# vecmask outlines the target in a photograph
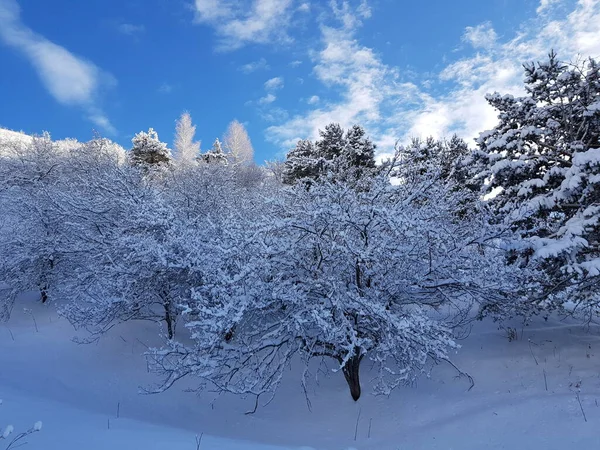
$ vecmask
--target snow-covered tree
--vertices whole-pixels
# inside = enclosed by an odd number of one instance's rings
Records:
[[[546,62],[525,65],[525,84],[527,95],[521,98],[495,93],[486,98],[499,112],[499,124],[492,130],[482,133],[478,141],[479,149],[470,157],[476,180],[502,220],[511,225],[516,232],[527,240],[528,245],[513,254],[513,262],[523,265],[538,265],[550,279],[545,291],[553,301],[544,305],[562,306],[565,300],[589,314],[599,311],[600,295],[598,288],[600,281],[600,214],[598,181],[600,170],[600,67],[593,59],[577,64],[565,64],[552,52]]]
[[[253,163],[254,151],[248,134],[244,126],[236,120],[235,120],[230,123],[223,139],[224,144],[228,159],[232,165],[250,165]]]
[[[413,139],[409,145],[404,146],[399,149],[399,157],[408,162],[397,167],[397,169],[407,169],[405,172],[397,171],[393,176],[409,180],[415,177],[421,177],[427,173],[437,173],[443,180],[452,180],[463,185],[467,180],[467,176],[463,167],[463,160],[471,153],[465,141],[454,135],[450,140],[437,140],[431,137],[424,140],[417,138]]]
[[[368,359],[378,370],[375,380],[375,392],[385,393],[427,371],[433,361],[448,360],[449,351],[457,347],[452,334],[452,328],[463,322],[474,303],[508,301],[515,269],[503,266],[498,229],[490,229],[482,215],[458,221],[453,212],[462,200],[460,193],[441,182],[424,178],[417,183],[393,186],[383,173],[371,179],[369,189],[356,190],[352,184],[324,180],[309,189],[294,187],[267,201],[260,214],[249,220],[243,211],[229,216],[226,227],[214,227],[210,233],[219,237],[203,255],[208,258],[202,284],[194,288],[194,299],[183,314],[193,343],[169,341],[166,347],[149,353],[153,368],[165,377],[158,391],[166,389],[185,376],[196,376],[220,390],[242,394],[274,394],[292,360],[298,358],[306,364],[315,357],[332,359],[348,384],[353,398],[357,400],[361,395],[360,363]]]
[[[366,176],[372,176],[375,172],[375,161],[374,157],[375,145],[366,137],[366,133],[362,127],[355,125],[346,132],[336,122],[326,126],[324,130],[320,130],[320,139],[314,143],[308,140],[302,140],[297,143],[296,147],[289,152],[285,161],[284,178],[285,184],[293,184],[300,180],[310,184],[325,176],[347,182],[356,182]]]
[[[0,156],[0,206],[2,213],[0,220],[0,282],[9,286],[0,293],[4,298],[4,307],[0,307],[0,318],[6,318],[16,297],[26,291],[39,291],[43,302],[47,301],[61,274],[58,266],[61,260],[60,244],[63,225],[49,200],[51,193],[60,188],[61,173],[66,159],[57,144],[53,142],[47,133],[23,145],[5,147]]]
[[[299,180],[316,180],[322,172],[325,160],[318,156],[314,144],[309,140],[299,140],[296,147],[288,152],[284,165],[283,175],[282,178],[284,183],[289,184],[293,184]]]
[[[200,153],[200,141],[194,141],[196,126],[192,124],[191,116],[188,112],[184,112],[176,123],[176,132],[174,145],[176,152],[176,156],[179,163],[185,165],[189,165],[195,163]]]
[[[140,166],[146,168],[157,165],[166,165],[171,163],[172,159],[171,153],[166,144],[160,141],[157,132],[151,128],[146,132],[141,132],[135,135],[132,141],[131,160],[134,165]]]
[[[213,163],[227,165],[228,161],[227,156],[223,150],[221,143],[218,138],[216,138],[210,151],[208,151],[201,155],[201,159],[205,162],[209,164],[215,164]]]
[[[72,301],[60,308],[60,312],[76,327],[86,329],[96,337],[118,323],[133,320],[149,320],[165,323],[169,339],[174,335],[179,306],[191,287],[199,282],[189,261],[194,260],[185,247],[186,228],[180,217],[161,191],[162,187],[153,181],[144,179],[137,170],[107,164],[88,168],[93,180],[84,183],[72,182],[56,196],[62,212],[69,221],[69,235],[74,237],[67,249],[72,259],[74,268],[62,287]]]

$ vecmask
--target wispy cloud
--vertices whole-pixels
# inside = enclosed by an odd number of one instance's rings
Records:
[[[159,86],[158,91],[159,93],[164,94],[170,94],[174,89],[173,85],[172,85],[168,83],[164,82]]]
[[[238,69],[247,74],[249,74],[261,70],[269,70],[270,68],[265,58],[260,58],[259,60],[253,61],[243,65]]]
[[[319,96],[315,95],[312,95],[307,101],[307,103],[312,105],[317,104],[320,100]]]
[[[274,94],[270,93],[259,99],[258,103],[262,105],[269,104],[273,103],[276,99],[276,97]]]
[[[21,22],[19,6],[15,0],[0,0],[0,39],[5,43],[25,55],[37,72],[40,79],[48,91],[59,103],[70,106],[78,106],[84,109],[89,120],[109,133],[114,133],[115,129],[106,116],[97,105],[98,97],[101,88],[113,86],[117,82],[111,75],[103,71],[92,63],[71,53],[66,49],[56,44],[36,33]]]
[[[392,106],[413,91],[415,87],[400,83],[398,70],[383,63],[373,50],[361,45],[356,36],[362,20],[368,14],[363,3],[353,10],[348,2],[340,3],[333,1],[332,10],[337,26],[330,26],[324,23],[320,25],[321,37],[321,49],[312,53],[313,57],[313,73],[318,80],[338,96],[341,100],[334,102],[323,100],[318,103],[314,100],[308,103],[317,107],[302,114],[294,116],[282,124],[269,127],[266,132],[268,139],[286,148],[292,147],[298,139],[318,137],[318,130],[331,122],[337,122],[346,127],[359,122],[368,127],[371,133],[379,129],[385,121],[382,112],[385,106]]]
[[[469,43],[475,48],[489,49],[495,45],[497,39],[497,35],[490,22],[486,22],[474,27],[467,27],[463,36],[463,41]]]
[[[135,36],[145,32],[145,25],[139,25],[128,23],[117,23],[116,28],[120,33],[131,36]]]
[[[287,32],[293,13],[294,0],[195,0],[196,21],[213,27],[219,38],[217,49],[221,51],[229,51],[238,49],[248,44],[268,44],[288,42],[292,40]]]
[[[316,138],[318,129],[330,122],[337,122],[346,127],[354,123],[361,123],[379,146],[380,152],[391,151],[396,140],[407,141],[410,137],[429,136],[443,137],[456,133],[469,140],[477,136],[479,132],[493,127],[497,120],[496,113],[486,102],[484,94],[495,91],[520,95],[523,91],[523,77],[522,62],[544,59],[551,49],[555,49],[562,59],[571,59],[581,56],[600,56],[600,0],[580,0],[566,17],[563,9],[567,4],[566,0],[541,0],[537,16],[522,25],[518,34],[505,40],[499,38],[490,22],[466,28],[462,39],[474,48],[474,54],[447,64],[438,74],[426,74],[427,83],[419,85],[402,80],[412,78],[400,68],[389,65],[372,49],[361,44],[357,32],[368,15],[366,6],[351,7],[350,2],[334,2],[330,3],[337,25],[320,24],[321,40],[320,49],[313,52],[313,75],[334,94],[335,101],[322,100],[318,103],[307,102],[313,108],[266,129],[267,139],[287,149],[299,138]],[[445,93],[433,95],[432,91]],[[439,89],[430,89],[432,85]]]
[[[284,79],[281,77],[275,77],[268,80],[264,83],[264,86],[265,90],[270,91],[278,90],[283,88],[284,86]]]
[[[300,60],[296,60],[292,61],[288,64],[289,66],[290,67],[295,68],[301,65],[302,63],[302,61]]]

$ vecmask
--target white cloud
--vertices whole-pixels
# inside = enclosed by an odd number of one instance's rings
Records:
[[[243,65],[238,69],[247,74],[260,70],[269,70],[270,68],[265,58],[261,58],[258,60]]]
[[[276,96],[274,94],[270,93],[267,94],[267,95],[259,99],[258,103],[262,105],[266,104],[270,104],[274,102],[276,100]]]
[[[524,93],[522,62],[543,60],[551,49],[555,49],[561,59],[574,59],[579,55],[600,57],[600,0],[579,0],[571,13],[566,16],[560,10],[565,5],[559,0],[544,3],[543,13],[523,24],[515,37],[501,41],[489,23],[468,28],[463,38],[477,48],[486,50],[450,63],[436,75],[427,74],[425,86],[402,82],[403,71],[385,63],[379,55],[359,42],[356,31],[360,26],[360,14],[346,3],[332,2],[333,13],[342,26],[334,27],[321,25],[321,49],[313,54],[313,72],[319,82],[340,95],[336,102],[321,102],[303,113],[266,129],[267,139],[287,149],[301,138],[316,138],[318,129],[331,122],[339,122],[344,128],[354,123],[361,123],[379,147],[380,152],[390,152],[397,139],[404,142],[413,137],[444,137],[456,133],[469,141],[481,132],[494,126],[497,121],[495,111],[486,103],[485,94],[495,91],[517,95]],[[432,95],[429,90],[432,84],[445,87],[445,95]]]
[[[165,82],[161,84],[158,89],[158,92],[162,94],[168,94],[172,92],[174,88],[171,84]]]
[[[288,64],[289,66],[290,67],[295,68],[301,65],[302,63],[302,61],[300,60],[296,60],[292,61]]]
[[[491,49],[495,44],[497,39],[497,35],[490,22],[487,22],[474,27],[467,27],[462,39],[470,44],[475,48]]]
[[[89,116],[88,114],[88,119],[97,126],[112,135],[116,135],[117,131],[110,121],[108,117],[101,111],[97,111],[91,110]]]
[[[415,90],[413,85],[400,83],[398,70],[384,64],[372,49],[362,46],[356,38],[356,32],[360,24],[357,11],[350,8],[347,2],[340,4],[332,2],[333,14],[341,26],[335,28],[321,23],[321,50],[313,54],[313,72],[317,79],[331,90],[339,93],[341,100],[336,103],[320,103],[317,108],[291,118],[282,124],[269,127],[266,132],[267,138],[285,148],[291,147],[299,139],[318,137],[318,130],[331,122],[338,122],[345,128],[357,123],[365,125],[371,133],[380,126],[385,127],[386,120],[382,113],[385,106],[390,107],[406,98]]]
[[[114,128],[106,117],[99,110],[96,104],[100,89],[105,86],[110,86],[116,83],[115,79],[92,63],[71,53],[67,50],[33,31],[21,22],[19,6],[15,0],[0,0],[0,39],[26,56],[37,72],[40,79],[50,94],[60,103],[66,105],[83,107],[87,112],[88,118],[109,133],[114,132]]]
[[[293,12],[293,0],[195,0],[196,22],[211,25],[219,37],[218,50],[225,51],[235,50],[252,43],[267,44],[290,42],[291,38],[287,34]]]
[[[265,90],[270,91],[278,90],[283,88],[284,86],[284,79],[281,77],[275,77],[268,80],[264,83],[264,86]]]
[[[303,2],[297,9],[298,11],[307,13],[311,11],[311,5],[307,2]]]
[[[317,104],[320,100],[319,96],[315,95],[312,95],[307,101],[307,103],[312,105]]]
[[[145,26],[143,25],[138,25],[127,23],[119,23],[115,26],[120,33],[131,36],[137,35],[144,32],[145,30]]]
[[[371,17],[372,15],[372,11],[369,5],[368,4],[367,0],[361,0],[361,2],[357,9],[357,14],[366,19]]]
[[[539,15],[540,14],[547,10],[554,4],[558,3],[561,0],[540,0],[540,3],[536,11]]]

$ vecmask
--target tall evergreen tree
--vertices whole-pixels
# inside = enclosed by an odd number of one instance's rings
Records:
[[[146,132],[141,132],[135,135],[132,141],[131,160],[134,165],[141,166],[165,165],[172,163],[172,158],[170,150],[167,148],[167,144],[160,141],[157,132],[151,128]]]
[[[214,142],[211,150],[201,155],[201,159],[205,162],[211,164],[215,163],[222,164],[226,165],[228,161],[225,153],[223,150],[221,143],[217,137]]]
[[[326,175],[333,180],[341,180],[349,182],[357,181],[366,173],[372,173],[375,166],[374,152],[376,147],[366,136],[364,129],[356,124],[346,133],[339,124],[331,123],[323,131],[319,131],[321,138],[313,144],[310,140],[302,140],[297,143],[296,147],[289,152],[286,159],[284,174],[284,182],[292,184],[301,179],[316,181]]]
[[[491,197],[489,201],[500,217],[527,239],[529,245],[514,255],[523,264],[538,264],[552,280],[547,290],[555,301],[549,304],[560,305],[567,299],[585,309],[587,313],[598,312],[600,289],[600,194],[598,183],[600,177],[600,66],[592,59],[580,64],[564,64],[553,51],[546,62],[524,65],[527,96],[517,98],[496,93],[487,97],[489,103],[499,111],[499,123],[493,130],[482,133],[478,141],[479,148],[470,159],[475,172],[474,181],[482,185],[482,193]]]
[[[309,140],[300,140],[294,149],[289,152],[284,163],[284,167],[282,179],[285,184],[293,184],[298,180],[304,179],[313,180],[317,180],[323,169],[324,160],[317,155],[317,151],[315,145]]]

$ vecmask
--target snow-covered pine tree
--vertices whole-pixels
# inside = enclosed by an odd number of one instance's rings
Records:
[[[510,224],[516,232],[527,239],[528,245],[515,253],[514,259],[522,264],[538,264],[551,279],[545,291],[553,302],[543,304],[562,307],[566,301],[589,314],[598,313],[600,298],[600,186],[600,66],[592,59],[576,64],[562,63],[553,51],[546,62],[525,64],[525,87],[528,95],[521,97],[496,94],[488,95],[488,102],[499,111],[499,124],[492,130],[482,133],[478,140],[479,149],[471,156],[471,163],[475,174],[474,181],[483,187],[482,193],[489,196],[489,203],[494,207],[500,218]]]
[[[157,132],[151,128],[146,132],[141,132],[135,135],[132,140],[131,159],[133,165],[148,168],[152,166],[167,165],[172,162],[172,158],[171,153],[166,144],[160,141]]]
[[[319,132],[321,137],[315,144],[308,140],[302,140],[297,143],[296,147],[289,152],[285,161],[284,180],[285,184],[292,184],[301,179],[311,182],[315,181],[326,176],[340,181],[355,182],[367,174],[371,175],[375,174],[375,164],[374,153],[376,146],[366,137],[366,133],[362,127],[355,125],[346,132],[336,123],[331,123]]]
[[[208,151],[200,156],[203,161],[209,164],[220,164],[227,165],[228,161],[227,156],[223,150],[220,140],[216,138],[210,151]]]
[[[323,167],[325,163],[324,159],[320,158],[312,141],[308,140],[300,140],[293,149],[288,152],[284,165],[282,177],[283,182],[287,184],[293,184],[300,180],[312,181],[317,180],[323,171]]]
[[[196,162],[200,152],[200,141],[194,141],[196,127],[192,122],[191,116],[188,112],[184,112],[176,123],[176,132],[174,145],[176,152],[177,161],[184,166],[188,166]]]
[[[315,146],[319,155],[327,161],[332,161],[341,156],[346,146],[346,140],[343,128],[337,123],[331,123],[326,126],[324,130],[319,130],[320,139],[316,141]]]
[[[358,125],[353,125],[347,132],[345,138],[345,147],[338,159],[341,166],[340,170],[347,173],[347,176],[353,179],[357,179],[361,178],[367,174],[372,174],[375,167],[375,153],[376,145],[369,140],[364,129]]]
[[[463,186],[468,179],[463,161],[470,153],[468,146],[462,139],[455,135],[449,140],[438,140],[432,137],[425,139],[415,138],[408,145],[398,147],[397,156],[400,160],[400,164],[396,165],[395,170],[392,176],[409,180],[416,177],[421,177],[428,173],[432,173],[444,180],[459,183]]]

